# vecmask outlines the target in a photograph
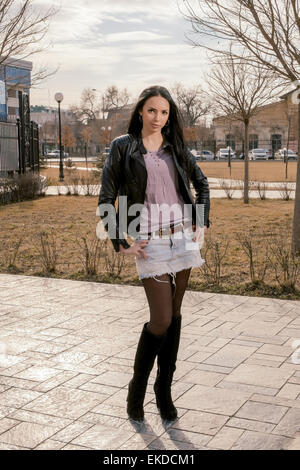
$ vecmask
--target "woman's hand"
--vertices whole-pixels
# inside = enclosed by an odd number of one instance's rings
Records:
[[[143,255],[144,259],[147,259],[146,252],[142,249],[147,246],[149,242],[149,240],[135,240],[133,244],[128,248],[126,250],[120,243],[120,253],[124,254],[125,255],[134,255],[138,257],[140,259]]]
[[[197,241],[198,242],[201,236],[202,232],[203,229],[204,231],[204,235],[205,235],[207,228],[207,227],[205,224],[203,228],[200,227],[196,227],[196,225],[192,225],[192,229],[194,233],[195,231],[195,235],[192,240],[195,242]]]

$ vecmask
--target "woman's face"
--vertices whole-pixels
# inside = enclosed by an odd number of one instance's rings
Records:
[[[146,100],[140,114],[142,116],[143,126],[143,130],[149,133],[161,133],[161,130],[165,125],[169,117],[170,107],[168,100],[160,96],[154,96]]]

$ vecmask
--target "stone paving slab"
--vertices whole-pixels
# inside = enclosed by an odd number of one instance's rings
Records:
[[[78,449],[183,449],[209,450],[250,449],[300,449],[300,354],[296,352],[295,340],[300,340],[300,302],[275,299],[186,291],[182,308],[182,335],[172,390],[179,417],[174,422],[163,422],[156,407],[153,385],[156,373],[156,365],[151,373],[145,399],[145,422],[140,425],[129,420],[126,411],[127,385],[132,375],[135,351],[142,327],[149,317],[148,305],[143,287],[116,285],[27,276],[0,274],[0,449],[59,449],[63,450]]]

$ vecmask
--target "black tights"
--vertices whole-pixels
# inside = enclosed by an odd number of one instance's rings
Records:
[[[156,279],[150,278],[141,279],[144,286],[150,309],[150,321],[147,326],[150,332],[156,335],[162,335],[166,332],[172,321],[172,317],[180,316],[181,306],[183,298],[188,282],[191,270],[191,268],[175,273],[176,290],[172,282],[172,277],[168,274],[156,276]],[[162,281],[169,281],[167,282],[159,282],[155,279]]]

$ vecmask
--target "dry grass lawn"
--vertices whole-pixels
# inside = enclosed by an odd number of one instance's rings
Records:
[[[79,256],[83,251],[81,244],[81,236],[87,237],[90,241],[95,239],[95,228],[100,219],[96,215],[97,197],[69,196],[48,196],[36,200],[18,203],[0,207],[1,230],[0,235],[0,272],[18,272],[30,275],[50,275],[44,273],[39,252],[41,232],[53,233],[56,240],[59,257],[55,276],[76,279],[86,279]],[[291,233],[291,228],[294,205],[294,201],[270,200],[251,200],[247,206],[241,200],[211,199],[211,226],[207,232],[207,237],[217,238],[222,245],[227,238],[230,244],[222,266],[222,282],[219,291],[231,293],[251,294],[244,286],[249,280],[248,260],[235,238],[235,234],[254,229],[258,248],[264,247],[265,237],[272,234],[278,229],[283,232]],[[141,284],[138,279],[133,256],[125,256],[125,267],[119,282]],[[197,289],[215,289],[206,285],[202,270],[198,268],[193,270],[190,280],[190,287]],[[13,253],[20,238],[21,243],[15,264],[19,271],[9,270],[7,266],[10,257]],[[107,282],[116,282],[116,280],[108,279],[104,269],[104,260],[100,265],[98,277],[91,279]],[[253,291],[255,295],[277,296],[278,292],[269,290],[269,292]],[[274,276],[270,271],[265,280],[270,286],[276,282]],[[290,296],[286,298],[297,298],[297,295]],[[202,249],[203,257],[206,243]],[[109,247],[113,253],[110,242]]]
[[[58,185],[62,184],[59,180],[59,168],[44,168],[40,170],[40,174],[47,177],[48,183],[50,185]],[[85,170],[78,169],[83,167],[79,167],[75,169],[64,168],[64,182],[66,183],[70,182],[71,185],[71,182],[72,174],[76,173],[77,174],[78,174],[80,178],[85,177],[83,178],[91,177],[93,173],[89,171]]]
[[[282,182],[286,181],[291,182],[295,182],[296,178],[297,162],[292,161],[288,162],[288,179],[285,178],[285,163],[278,161],[270,161],[266,162],[262,161],[249,161],[249,179],[257,181]],[[198,162],[198,164],[205,175],[211,178],[220,178],[238,180],[243,180],[244,176],[244,161],[236,161],[232,162],[231,173],[227,162],[222,162],[216,161],[214,162]],[[49,167],[41,170],[41,174],[51,178],[53,184],[58,184],[59,168],[53,168]],[[87,171],[80,171],[80,168],[86,167],[85,162],[74,162],[74,164],[78,169],[78,174],[85,176]],[[92,162],[88,162],[88,168],[95,168],[94,163]],[[65,177],[67,178],[69,171],[68,169],[64,168]],[[54,164],[59,165],[56,161]]]
[[[249,179],[257,181],[282,182],[285,181],[295,182],[296,178],[297,162],[291,161],[288,162],[288,179],[285,178],[285,163],[278,161],[249,161]],[[236,161],[232,162],[232,168],[228,167],[228,162],[213,161],[215,162],[200,162],[198,163],[203,172],[207,177],[216,178],[223,178],[240,180],[244,179],[244,161]]]

